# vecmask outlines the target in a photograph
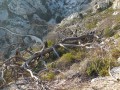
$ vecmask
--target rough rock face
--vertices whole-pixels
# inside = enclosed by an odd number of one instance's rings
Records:
[[[114,0],[93,0],[91,3],[92,6],[93,4],[93,13],[95,13],[100,10],[103,10],[109,7],[113,1]]]
[[[113,3],[113,9],[120,9],[120,0],[115,0]]]
[[[15,33],[25,35],[31,34],[41,38],[47,34],[49,30],[47,21],[48,22],[51,23],[57,23],[61,22],[62,19],[67,17],[72,14],[73,14],[72,16],[76,15],[78,16],[80,14],[74,14],[72,13],[84,12],[90,9],[92,9],[96,2],[103,2],[102,4],[105,8],[103,0],[97,0],[99,1],[91,0],[16,0],[0,0],[0,27],[4,27],[5,28],[0,28],[0,48],[1,46],[0,51],[1,51],[5,50],[3,49],[4,47],[6,51],[11,51],[12,48],[9,49],[7,48],[11,43],[22,42],[27,40],[26,37],[18,35],[13,35],[13,33]],[[11,30],[9,31],[5,30],[7,29]]]
[[[89,3],[89,0],[56,0],[35,0],[0,0],[0,27],[4,27],[5,28],[0,28],[0,47],[3,47],[1,48],[0,49],[0,53],[4,53],[6,52],[10,53],[10,51],[14,49],[9,46],[9,45],[15,43],[19,43],[29,41],[30,44],[30,40],[29,37],[21,36],[22,35],[28,35],[28,34],[37,36],[37,37],[41,38],[48,33],[49,29],[48,30],[48,25],[46,21],[48,21],[52,23],[55,22],[59,22],[65,17],[77,11],[81,11],[79,10],[84,9],[83,7],[86,5],[89,5],[86,3]],[[20,35],[16,35],[12,33],[22,34]],[[5,57],[7,57],[6,55]]]
[[[6,54],[5,55],[6,58],[7,56],[14,48],[10,46],[12,44],[25,42],[27,37],[28,38],[30,38],[23,35],[34,35],[40,38],[41,38],[49,32],[47,31],[49,31],[47,22],[45,20],[41,19],[40,15],[43,16],[41,15],[45,16],[47,12],[45,7],[43,6],[41,2],[43,0],[35,0],[37,1],[29,0],[25,0],[27,1],[21,0],[16,0],[18,1],[12,0],[0,0],[0,48],[0,53]],[[34,13],[37,12],[39,13]],[[14,34],[16,33],[17,35]],[[38,10],[40,11],[37,11]],[[19,34],[21,35],[18,35]],[[7,52],[9,53],[6,53]]]
[[[75,12],[78,12],[82,10],[85,10],[89,5],[88,3],[91,1],[87,0],[73,0],[75,1],[71,0],[48,0],[50,1],[44,0],[25,0],[27,1],[21,0],[16,0],[18,1],[11,0],[8,5],[8,7],[11,12],[21,16],[29,15],[35,13],[36,13],[43,19],[47,20],[47,21],[53,18],[57,20],[59,22],[63,18]]]
[[[61,19],[65,17],[71,15],[69,14],[77,12],[87,9],[90,5],[89,6],[90,0],[49,0],[48,4],[48,8],[49,7],[52,14],[53,15],[52,18],[55,18],[57,22],[60,22]]]
[[[115,15],[120,14],[120,10],[119,12],[120,8],[120,0],[115,0],[113,3],[113,9],[116,11],[112,14]]]

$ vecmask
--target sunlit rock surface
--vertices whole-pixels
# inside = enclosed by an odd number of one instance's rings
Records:
[[[114,15],[120,14],[120,0],[115,0],[113,3],[113,9],[115,10],[113,14]]]
[[[6,51],[11,51],[12,48],[8,49],[9,45],[13,43],[20,42],[20,43],[24,41],[25,36],[23,35],[30,35],[28,34],[34,35],[40,38],[41,38],[47,34],[50,30],[49,29],[49,25],[47,24],[53,24],[59,23],[65,18],[70,19],[74,19],[72,18],[77,17],[79,18],[80,13],[85,12],[88,10],[92,9],[94,5],[98,2],[101,3],[102,7],[107,7],[103,5],[107,5],[104,3],[108,3],[108,2],[101,0],[96,1],[94,0],[0,0],[0,27],[4,27],[5,28],[0,28],[1,31],[0,36],[0,48],[1,46],[0,51],[4,51],[1,49],[5,48],[8,50]],[[22,36],[13,34],[14,33],[20,34],[24,36]],[[4,31],[4,35],[3,33]],[[72,14],[74,15],[71,15]],[[9,30],[6,30],[7,29]]]

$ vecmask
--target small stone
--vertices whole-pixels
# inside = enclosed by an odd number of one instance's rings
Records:
[[[117,60],[117,61],[120,65],[120,56]]]

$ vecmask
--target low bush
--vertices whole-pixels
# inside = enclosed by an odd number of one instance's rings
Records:
[[[51,62],[53,63],[49,63],[48,62],[47,67],[50,69],[56,68],[56,62]]]
[[[78,52],[74,55],[75,60],[76,59],[77,60],[81,60],[85,58],[87,53],[83,51],[80,51]]]
[[[91,21],[85,24],[85,27],[90,30],[93,28],[95,28],[98,21],[95,19],[96,20],[91,20]]]
[[[48,43],[48,47],[50,47],[54,45],[54,42],[52,40],[48,40],[47,43]]]
[[[41,75],[41,79],[43,80],[50,81],[54,79],[55,77],[55,76],[54,72],[48,71],[49,72],[45,72],[45,73]]]
[[[120,50],[118,49],[114,49],[111,51],[112,57],[115,57],[113,58],[118,59],[120,56]]]
[[[63,54],[63,55],[56,63],[56,67],[62,69],[66,69],[75,61],[74,56],[70,53],[65,53],[67,54]]]
[[[108,70],[110,66],[116,66],[116,61],[114,59],[104,58],[103,59],[99,58],[95,58],[94,60],[91,60],[87,68],[86,72],[88,76],[95,76],[93,77],[98,76],[104,76],[109,75]]]
[[[120,29],[120,25],[115,25],[117,26],[113,27],[113,30],[119,30]]]
[[[111,30],[110,27],[106,27],[104,30],[104,35],[105,37],[109,37],[113,36],[115,32],[113,31],[115,30]]]
[[[116,40],[117,39],[120,38],[120,34],[118,33],[117,32],[114,36]]]

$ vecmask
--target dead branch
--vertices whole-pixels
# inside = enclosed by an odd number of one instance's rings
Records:
[[[84,47],[90,45],[91,45],[91,43],[88,43],[79,45],[73,44],[62,44],[63,46],[68,47]]]
[[[53,47],[52,47],[54,52],[58,58],[60,57],[55,48]]]
[[[3,81],[3,84],[6,83],[6,79],[5,81],[4,77],[5,65],[5,64],[1,67],[0,74],[0,81]]]
[[[40,43],[42,46],[42,48],[39,52],[33,53],[31,51],[27,50],[28,53],[30,53],[31,57],[26,60],[27,59],[23,59],[25,58],[21,56],[19,51],[16,50],[16,55],[12,57],[11,57],[2,64],[5,65],[3,64],[10,66],[11,68],[15,68],[15,67],[24,69],[25,71],[29,72],[31,77],[35,79],[37,81],[38,79],[33,73],[29,66],[29,64],[33,61],[38,60],[47,54],[47,53],[54,52],[58,58],[60,57],[57,51],[56,50],[61,47],[62,47],[68,50],[69,47],[77,47],[75,48],[79,47],[86,48],[86,47],[90,47],[90,46],[92,43],[94,38],[96,38],[96,36],[94,35],[84,34],[86,35],[82,35],[78,37],[70,37],[66,38],[59,43],[52,46],[48,48],[45,47],[45,45],[42,40],[34,36],[30,35],[24,35],[27,36],[31,37],[31,39],[37,43]],[[42,60],[45,67],[45,70],[47,70],[47,66],[44,60]],[[17,64],[18,61],[22,61],[22,64],[21,65]],[[80,42],[80,44],[78,43],[74,43],[76,42]],[[38,72],[41,73],[41,72],[42,71]],[[3,73],[2,76],[3,78]],[[17,73],[16,71],[15,73]],[[4,78],[3,79],[4,81]]]
[[[38,80],[39,80],[33,73],[30,69],[24,68],[24,69],[30,73],[31,77],[37,81]]]
[[[83,47],[91,45],[91,41],[92,42],[94,38],[97,38],[93,36],[95,35],[93,34],[94,35],[89,34],[91,35],[87,34],[77,37],[70,37],[66,38],[59,43],[60,44],[55,44],[54,46],[47,48],[44,47],[44,43],[43,46],[42,50],[34,54],[28,59],[27,58],[26,63],[27,67],[28,65],[31,61],[37,59],[35,58],[43,56],[48,53],[53,52],[59,57],[59,55],[55,49],[56,47],[56,49],[62,46],[62,47],[66,48],[67,47]],[[73,41],[79,41],[82,43],[80,45],[75,43],[75,45]],[[71,42],[73,43],[70,43]]]

